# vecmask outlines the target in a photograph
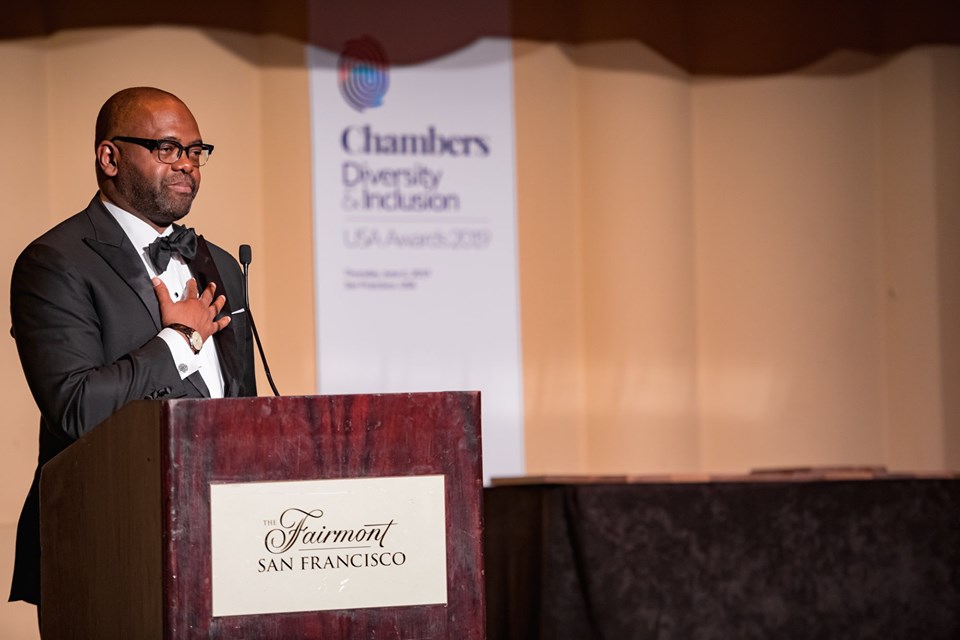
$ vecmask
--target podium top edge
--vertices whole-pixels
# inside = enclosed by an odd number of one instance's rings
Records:
[[[134,401],[140,403],[154,403],[165,404],[211,402],[229,402],[263,400],[289,400],[359,398],[396,398],[400,397],[421,398],[444,396],[455,396],[478,397],[482,394],[480,390],[444,390],[442,391],[389,392],[363,393],[323,394],[315,394],[283,395],[279,396],[267,395],[221,398],[179,398],[151,400],[147,399]]]

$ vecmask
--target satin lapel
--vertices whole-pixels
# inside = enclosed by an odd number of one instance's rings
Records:
[[[126,284],[135,292],[149,312],[154,322],[157,332],[161,329],[159,306],[151,283],[143,263],[136,250],[132,245],[123,230],[101,203],[98,194],[89,205],[86,211],[96,235],[91,238],[84,238],[84,242],[100,255]]]
[[[239,391],[239,370],[237,338],[232,323],[212,336],[216,342],[219,359],[224,380],[224,397],[235,397]],[[215,282],[217,287],[216,295],[225,294],[226,290],[209,248],[203,236],[198,236],[197,254],[190,263],[190,268],[197,280],[200,292],[211,282]],[[218,317],[229,316],[233,310],[229,295],[225,304]]]
[[[196,371],[188,376],[185,380],[194,386],[202,397],[206,398],[210,398],[211,396],[210,392],[199,371]]]

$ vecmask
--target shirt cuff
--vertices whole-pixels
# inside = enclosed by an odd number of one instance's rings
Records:
[[[200,356],[194,353],[182,334],[174,329],[168,327],[161,330],[158,336],[167,344],[181,378],[184,379],[200,369]]]

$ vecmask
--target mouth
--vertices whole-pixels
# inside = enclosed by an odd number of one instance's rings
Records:
[[[195,183],[191,181],[178,181],[176,182],[167,183],[165,186],[177,193],[184,194],[193,194],[196,189]]]

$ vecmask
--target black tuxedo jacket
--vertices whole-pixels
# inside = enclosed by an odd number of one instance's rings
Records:
[[[166,344],[157,335],[161,329],[159,305],[138,251],[96,195],[87,208],[64,221],[29,245],[16,261],[11,284],[12,329],[24,374],[41,414],[37,470],[18,525],[16,561],[10,599],[39,603],[39,476],[42,465],[131,400],[209,396],[208,391],[198,372],[182,381]],[[244,304],[242,273],[236,261],[226,252],[199,237],[197,256],[189,264],[201,291],[211,280],[227,299],[221,314],[231,314],[231,323],[212,337],[216,342],[227,397],[256,395],[251,336]]]

